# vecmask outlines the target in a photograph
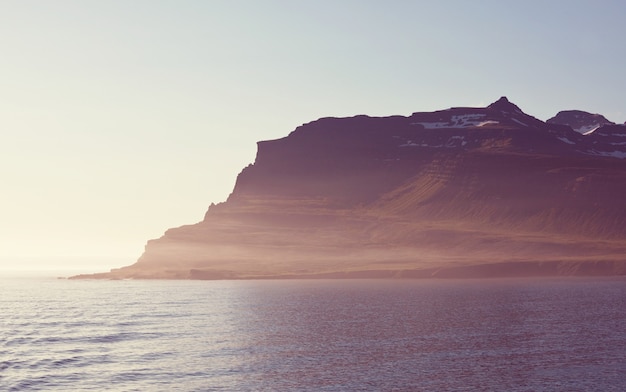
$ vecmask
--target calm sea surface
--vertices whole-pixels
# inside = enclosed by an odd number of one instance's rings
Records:
[[[0,279],[0,391],[54,390],[175,391],[626,391],[626,279],[422,281],[418,280],[384,281],[361,280],[339,281],[72,281],[44,278]]]

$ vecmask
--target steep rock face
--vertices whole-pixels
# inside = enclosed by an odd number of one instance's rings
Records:
[[[162,238],[150,241],[137,264],[92,277],[119,278],[180,278],[203,279],[323,277],[430,277],[623,274],[626,251],[626,159],[626,126],[608,124],[587,135],[574,131],[569,123],[543,122],[527,114],[504,97],[485,108],[455,108],[429,113],[415,113],[409,116],[324,118],[301,126],[283,139],[259,142],[255,163],[242,170],[228,201],[210,207],[201,223],[168,230]]]

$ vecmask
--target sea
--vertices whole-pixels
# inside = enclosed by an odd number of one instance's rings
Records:
[[[0,391],[626,391],[626,278],[514,279],[490,280],[302,280],[262,281],[70,280],[51,277],[0,278]]]

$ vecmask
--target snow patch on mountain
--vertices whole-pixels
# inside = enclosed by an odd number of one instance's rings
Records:
[[[570,140],[570,139],[563,137],[557,137],[557,138],[565,143],[573,145],[573,144],[577,144],[575,142]]]
[[[451,136],[446,143],[446,147],[454,147],[458,145],[458,142],[460,142],[461,146],[465,146],[467,143],[467,142],[463,136]]]
[[[597,156],[611,157],[615,158],[624,159],[626,158],[626,151],[603,151],[591,150],[586,152],[588,153],[586,154]]]
[[[398,146],[400,147],[417,147],[440,148],[453,148],[466,146],[468,142],[466,141],[464,136],[451,136],[445,143],[441,144],[429,144],[424,142],[420,143],[417,143],[412,140],[407,140],[407,142]]]
[[[478,127],[481,127],[489,125],[497,125],[501,122],[492,120],[486,120],[488,121],[484,121],[477,124]]]
[[[514,118],[511,118],[512,121],[516,122],[516,123],[525,127],[527,127],[529,126],[525,123]]]
[[[478,127],[490,124],[497,124],[497,121],[488,120],[484,120],[486,114],[466,114],[462,115],[452,115],[449,121],[429,122],[415,122],[411,125],[422,125],[426,129],[438,129],[442,128],[451,129],[461,129],[471,127]]]
[[[584,135],[588,135],[591,134],[599,128],[601,127],[601,124],[590,124],[592,125],[587,125],[576,128],[573,130]]]

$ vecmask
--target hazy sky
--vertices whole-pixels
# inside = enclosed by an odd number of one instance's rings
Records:
[[[238,172],[254,160],[257,141],[283,137],[300,124],[327,116],[408,114],[457,106],[484,106],[505,95],[529,114],[544,120],[564,109],[578,109],[600,113],[616,123],[626,121],[626,1],[389,1],[339,0],[229,1],[87,0],[63,1],[0,0],[0,269],[47,268],[110,269],[135,262],[148,239],[160,237],[167,228],[199,222],[210,203],[224,201],[232,189]]]

